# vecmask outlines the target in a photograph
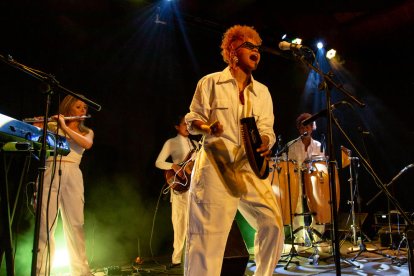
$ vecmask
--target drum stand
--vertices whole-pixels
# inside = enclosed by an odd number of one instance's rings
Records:
[[[353,245],[358,245],[359,241],[358,238],[363,238],[371,242],[368,236],[362,231],[361,226],[362,228],[360,217],[358,220],[358,224],[356,223],[355,202],[355,195],[358,199],[359,194],[358,191],[358,175],[359,161],[358,157],[351,157],[349,152],[348,159],[350,162],[349,170],[350,176],[349,180],[350,188],[350,192],[351,198],[348,202],[351,206],[351,215],[352,223],[348,232],[344,238],[345,241],[348,236],[352,235],[352,241]],[[358,204],[358,208],[359,214],[361,211],[359,201]],[[357,231],[359,230],[361,236],[357,238]],[[357,163],[357,169],[354,168],[354,163]],[[355,251],[351,251],[347,253],[351,253]],[[355,176],[355,183],[354,180],[354,174]]]
[[[384,254],[379,252],[378,253],[376,249],[374,250],[368,250],[365,245],[364,240],[367,239],[369,243],[370,242],[372,241],[363,233],[361,226],[361,222],[359,219],[358,225],[359,235],[360,236],[356,237],[356,233],[355,216],[353,200],[352,181],[352,173],[353,161],[358,162],[358,168],[359,166],[359,161],[358,157],[353,157],[355,158],[350,157],[351,162],[350,167],[350,174],[351,196],[351,203],[353,215],[352,216],[353,221],[351,222],[353,223],[352,228],[354,234],[353,238],[354,244],[359,246],[359,250],[352,250],[347,253],[351,253],[358,252],[351,260],[351,261],[355,261],[363,252],[367,252],[376,254],[385,257],[393,259],[393,257],[387,254]],[[356,169],[355,172],[355,191],[358,190],[358,174]],[[358,204],[358,208],[360,209],[360,204]]]
[[[302,186],[301,184],[302,190],[302,213],[295,213],[294,216],[303,216],[304,227],[303,225],[294,230],[294,234],[298,233],[299,231],[303,230],[305,236],[303,245],[313,248],[313,252],[309,259],[312,259],[311,264],[317,265],[319,260],[319,250],[315,244],[321,242],[323,238],[321,233],[312,227],[310,226],[312,222],[312,217],[311,217],[314,213],[309,212],[311,211],[307,207],[307,199],[303,176],[301,180]],[[321,241],[315,241],[314,236],[315,234]]]
[[[290,222],[289,226],[290,230],[290,242],[291,248],[289,253],[280,257],[284,258],[282,257],[288,257],[288,259],[286,260],[280,260],[280,262],[287,262],[283,269],[287,270],[290,263],[295,263],[293,264],[299,265],[299,261],[293,261],[291,260],[295,257],[300,256],[297,251],[294,245],[295,245],[294,242],[295,238],[293,230],[293,214],[292,207],[290,177],[289,166],[287,166],[287,176],[288,190],[289,206],[290,214],[289,218]],[[295,142],[301,138],[301,135],[300,137],[296,139],[290,143],[285,145],[285,147],[280,151],[278,150],[275,155],[275,159],[277,160],[277,158],[281,153],[286,152],[286,159],[289,163],[288,152],[288,148]],[[276,166],[277,162],[275,162],[273,173],[273,178],[276,168]],[[272,177],[272,181],[273,183],[273,179]]]

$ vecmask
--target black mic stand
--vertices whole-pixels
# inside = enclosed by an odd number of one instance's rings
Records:
[[[338,229],[337,201],[336,196],[335,171],[336,159],[335,159],[333,139],[332,124],[333,117],[331,103],[331,86],[333,86],[340,90],[356,103],[357,103],[361,106],[365,105],[358,100],[344,89],[343,86],[337,84],[333,81],[331,73],[326,74],[309,62],[303,54],[295,54],[299,60],[308,67],[318,73],[323,80],[319,86],[321,90],[325,90],[326,104],[327,130],[327,147],[328,149],[327,154],[329,161],[328,171],[331,194],[332,233],[332,244],[336,271],[336,275],[341,275],[340,258],[340,251]],[[304,121],[312,122],[317,119],[312,117]],[[306,47],[311,52],[315,61],[316,59],[312,50]],[[302,125],[306,125],[303,121]]]
[[[43,128],[39,164],[39,172],[37,192],[35,224],[33,245],[32,254],[31,276],[36,276],[37,260],[39,240],[41,216],[42,202],[43,193],[44,175],[46,168],[47,144],[47,126],[51,102],[51,97],[53,93],[53,87],[84,102],[99,112],[101,110],[101,106],[88,99],[83,96],[69,90],[60,85],[53,75],[45,73],[41,71],[16,62],[11,56],[5,57],[0,54],[0,60],[9,65],[28,74],[33,77],[41,81],[42,83],[43,92],[46,96],[43,123],[44,127]]]
[[[408,216],[403,210],[398,202],[390,193],[386,187],[391,184],[403,173],[408,169],[414,166],[414,163],[407,166],[396,176],[392,180],[388,185],[384,184],[377,175],[366,158],[362,155],[356,147],[338,122],[335,117],[332,117],[336,126],[340,131],[348,142],[349,142],[353,149],[359,157],[364,167],[369,173],[373,178],[375,183],[381,190],[374,198],[367,202],[367,206],[371,203],[373,199],[377,197],[380,193],[384,193],[388,199],[399,212],[407,224],[405,231],[405,235],[407,239],[408,252],[407,257],[409,272],[411,276],[414,271],[414,261],[413,257],[414,243],[414,227],[413,223]]]

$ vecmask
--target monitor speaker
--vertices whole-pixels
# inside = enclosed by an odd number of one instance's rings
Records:
[[[234,220],[230,231],[226,245],[221,273],[221,276],[244,276],[249,258],[249,254],[241,233],[236,221]]]

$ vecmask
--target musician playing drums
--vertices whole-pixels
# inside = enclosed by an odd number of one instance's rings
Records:
[[[312,116],[308,113],[302,113],[297,117],[296,122],[296,126],[301,138],[291,145],[288,150],[288,155],[289,159],[297,160],[297,164],[306,170],[306,166],[307,162],[312,160],[325,158],[324,150],[320,142],[312,138],[312,131],[316,129],[316,125],[315,122],[312,122],[307,125],[302,125],[302,121]],[[301,200],[303,192],[303,190],[299,188],[299,198],[297,208],[295,213],[303,213],[306,206],[303,206],[303,201]],[[297,229],[299,227],[304,225],[304,216],[295,216],[293,220],[293,229]],[[322,226],[317,226],[315,220],[313,220],[311,227],[314,228],[320,232],[325,228]],[[303,180],[303,176],[299,179]]]
[[[177,192],[172,188],[170,200],[172,210],[171,217],[174,233],[172,261],[169,268],[171,268],[180,266],[185,242],[185,238],[187,231],[187,222],[188,188],[190,184],[190,180],[189,176],[186,177],[185,168],[180,167],[180,163],[185,160],[189,153],[196,148],[197,143],[189,138],[189,133],[183,116],[179,116],[174,124],[177,134],[174,138],[170,138],[164,143],[163,147],[156,160],[155,165],[158,168],[166,171],[173,170],[177,175],[177,179],[181,179],[183,183],[179,183],[176,185],[183,185],[182,187],[187,189]],[[171,158],[172,162],[167,159]]]

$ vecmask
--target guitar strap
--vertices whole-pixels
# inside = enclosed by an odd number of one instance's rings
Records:
[[[194,141],[193,140],[189,138],[189,139],[194,150],[198,150],[199,147],[195,145]]]
[[[197,146],[195,143],[194,145],[194,140],[190,139],[191,145],[192,145],[194,150],[198,151],[200,148],[202,143],[201,142],[202,138],[203,139],[202,137],[200,141],[197,142]]]

